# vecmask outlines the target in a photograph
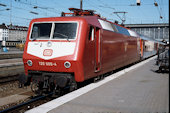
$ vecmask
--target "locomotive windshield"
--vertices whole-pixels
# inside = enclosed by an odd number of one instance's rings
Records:
[[[55,29],[54,30],[53,39],[75,39],[76,37],[77,23],[55,23]]]
[[[32,30],[31,39],[35,40],[36,39],[49,39],[50,37],[51,30],[52,24],[53,23],[35,23],[33,26]]]
[[[78,23],[34,23],[32,30],[31,38],[32,40],[41,39],[67,39],[67,40],[70,39],[74,39],[76,38],[77,24]],[[52,32],[52,37],[50,37],[51,35],[51,30]],[[51,28],[53,27],[54,29]]]

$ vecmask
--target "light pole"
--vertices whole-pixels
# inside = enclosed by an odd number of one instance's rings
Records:
[[[10,10],[11,8],[10,13],[10,23],[12,26],[12,18],[11,20],[12,16],[12,0],[10,2]]]
[[[80,9],[82,10],[83,5],[83,1],[81,0],[80,3]]]

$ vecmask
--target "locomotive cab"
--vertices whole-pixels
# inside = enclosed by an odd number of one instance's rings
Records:
[[[35,92],[44,91],[42,90],[49,91],[56,90],[57,88],[61,89],[69,87],[70,92],[71,91],[77,88],[76,82],[81,82],[91,77],[95,73],[94,71],[99,71],[99,56],[100,52],[95,50],[95,44],[94,40],[100,42],[94,39],[94,33],[99,33],[96,27],[92,27],[93,23],[89,24],[88,19],[97,20],[97,16],[91,15],[93,16],[67,17],[41,18],[37,19],[33,19],[30,24],[24,51],[23,58],[25,73],[27,77],[27,83],[30,84],[32,80],[32,90]],[[88,72],[94,73],[90,76],[84,76],[86,75],[90,75],[90,73],[86,73],[88,68],[92,68],[93,71]],[[98,55],[98,58],[95,59],[98,64],[93,62],[95,55]],[[93,38],[90,42],[88,39],[88,37]],[[99,34],[95,36],[99,37]],[[95,70],[94,70],[94,66],[96,66]],[[100,26],[98,25],[98,30]],[[98,42],[98,47],[100,46]],[[93,64],[89,64],[89,62],[92,63]],[[76,9],[71,9],[74,10]]]
[[[74,80],[75,70],[78,66],[80,71],[81,71],[81,63],[79,66],[78,61],[78,60],[82,60],[77,56],[78,52],[77,48],[79,45],[79,40],[80,36],[79,24],[83,24],[82,20],[74,20],[74,18],[66,19],[65,19],[61,17],[57,18],[53,18],[53,19],[49,21],[48,18],[39,19],[35,19],[31,21],[27,38],[25,49],[23,56],[23,60],[25,69],[25,73],[28,77],[28,78],[27,82],[31,82],[32,79],[32,90],[36,92],[39,92],[39,90],[47,90],[45,91],[53,90],[56,88],[63,88],[71,84],[75,84],[75,78]],[[69,90],[76,89],[77,85],[72,85],[73,87]],[[84,79],[79,77],[80,78],[76,78],[78,82],[83,80]]]

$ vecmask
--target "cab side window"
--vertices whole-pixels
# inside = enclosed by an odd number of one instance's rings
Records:
[[[94,27],[92,26],[90,26],[89,31],[89,40],[92,41],[94,40]]]

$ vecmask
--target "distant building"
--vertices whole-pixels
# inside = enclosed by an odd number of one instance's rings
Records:
[[[7,27],[9,30],[9,36],[8,41],[25,41],[26,39],[28,28],[29,27],[20,26],[12,25],[8,25]]]
[[[138,33],[153,39],[159,40],[160,41],[165,40],[169,42],[169,23],[161,23],[159,24],[126,24],[125,27],[128,27]]]
[[[6,24],[2,24],[1,26],[0,24],[0,41],[7,41],[9,37],[8,33],[9,35],[9,29],[4,25]]]

